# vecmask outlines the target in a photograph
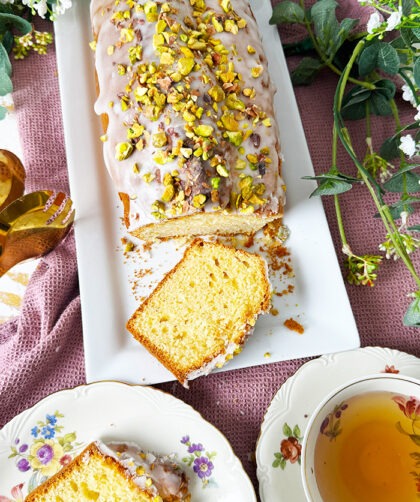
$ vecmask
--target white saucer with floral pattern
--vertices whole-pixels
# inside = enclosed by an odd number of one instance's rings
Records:
[[[368,347],[350,351],[326,355],[305,364],[290,378],[282,386],[273,399],[264,417],[256,450],[257,472],[261,502],[306,502],[300,472],[300,459],[302,442],[311,413],[322,399],[335,388],[354,378],[383,372],[398,373],[420,379],[420,359],[411,355],[391,349],[376,347]]]
[[[190,481],[192,500],[199,502],[256,502],[256,497],[252,484],[226,438],[194,409],[177,398],[151,387],[133,386],[115,382],[98,382],[53,394],[17,416],[0,431],[0,502],[21,502],[25,495],[65,465],[92,440],[136,442],[141,448],[161,454],[174,454],[176,462],[184,468]]]

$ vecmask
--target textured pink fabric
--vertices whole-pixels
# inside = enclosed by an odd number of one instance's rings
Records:
[[[71,233],[60,247],[42,260],[29,285],[20,317],[0,327],[0,427],[16,414],[52,392],[85,382],[80,310],[74,240]],[[226,435],[258,490],[253,455],[264,413],[281,384],[307,360],[296,360],[211,375],[192,382],[188,391],[175,382],[157,386],[190,404]],[[46,56],[35,55],[14,65],[15,98],[28,175],[27,190],[49,188],[68,190],[66,166],[54,50]],[[373,289],[346,285],[360,333],[362,346],[375,345],[390,347],[420,356],[419,330],[403,327],[402,317],[410,301],[405,295],[416,288],[401,262],[385,261],[379,282]],[[324,172],[330,165],[330,133],[332,129],[332,98],[337,79],[325,70],[313,85],[295,90],[310,151],[316,172]],[[374,209],[364,187],[356,187],[342,198],[343,218],[350,244],[356,253],[377,253],[378,244],[385,239],[380,221],[373,218]],[[323,199],[338,257],[342,261],[341,248],[332,199]],[[374,121],[374,145],[383,132],[392,133],[392,122],[383,117]],[[359,122],[351,127],[358,150],[364,152],[364,129]],[[339,165],[345,171],[352,174],[353,168],[344,151],[339,149]],[[283,32],[283,39],[291,39],[295,31]],[[411,117],[414,110],[408,105],[403,115]],[[361,8],[356,2],[343,2],[347,7],[351,4]],[[297,62],[290,60],[292,66]]]

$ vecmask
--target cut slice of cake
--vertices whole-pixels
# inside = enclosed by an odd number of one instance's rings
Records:
[[[185,474],[176,463],[171,460],[168,456],[160,457],[152,453],[145,453],[137,445],[130,443],[113,443],[105,444],[100,441],[95,441],[90,444],[64,468],[51,478],[31,492],[26,498],[24,502],[85,502],[89,501],[104,502],[116,501],[127,502],[173,502],[190,501],[191,497],[188,490],[188,482]]]
[[[233,248],[217,242],[207,242],[196,238],[187,249],[182,259],[164,278],[152,293],[136,311],[128,322],[127,327],[134,337],[146,347],[184,386],[188,387],[188,381],[222,366],[238,352],[252,331],[258,316],[268,311],[271,304],[271,288],[267,275],[266,263],[259,255]]]

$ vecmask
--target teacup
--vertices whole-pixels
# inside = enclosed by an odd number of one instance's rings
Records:
[[[310,417],[302,447],[301,470],[303,486],[308,502],[386,502],[390,501],[418,502],[420,495],[420,380],[397,374],[384,373],[365,377],[349,382],[330,393],[317,407]]]

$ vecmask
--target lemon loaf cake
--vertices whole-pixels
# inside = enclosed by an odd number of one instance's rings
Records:
[[[188,482],[184,472],[168,457],[159,457],[151,453],[145,453],[133,443],[113,443],[105,444],[99,441],[95,441],[88,445],[77,457],[54,476],[38,487],[26,497],[25,502],[83,502],[87,501],[108,502],[170,502],[191,501],[188,489]]]
[[[184,386],[188,387],[188,381],[222,366],[238,352],[252,331],[257,317],[270,309],[271,289],[267,274],[265,261],[258,255],[226,246],[222,244],[195,239],[187,249],[182,259],[162,280],[151,294],[136,311],[128,322],[127,327],[134,337],[144,345]]]
[[[123,203],[125,224],[133,235],[145,240],[196,235],[254,233],[268,222],[281,217],[284,203],[284,186],[281,176],[281,158],[278,129],[275,121],[273,98],[275,91],[271,83],[257,24],[247,0],[174,0],[170,1],[130,0],[91,0],[91,15],[98,93],[95,110],[103,119],[105,130],[103,137],[104,160]]]

